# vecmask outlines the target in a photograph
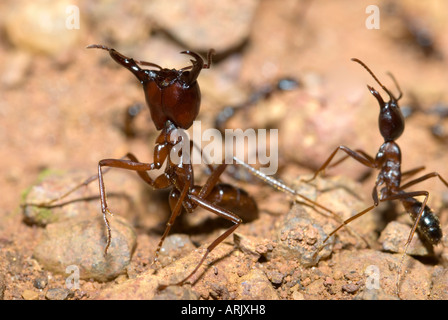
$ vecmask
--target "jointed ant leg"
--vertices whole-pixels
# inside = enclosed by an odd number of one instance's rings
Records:
[[[448,182],[441,176],[436,172],[431,172],[433,173],[429,173],[419,178],[412,180],[400,187],[400,190],[403,190],[409,187],[425,180],[430,179],[428,178],[438,177],[447,188],[448,186]]]
[[[22,207],[29,206],[42,207],[46,208],[50,208],[58,206],[60,206],[63,204],[54,204],[66,198],[77,190],[88,185],[92,182],[98,179],[98,174],[94,174],[81,183],[69,190],[62,195],[56,198],[52,199],[48,201],[37,203],[24,203],[21,205]],[[105,174],[111,169],[109,168],[105,168],[102,173]],[[126,154],[126,156],[125,156],[119,159],[124,159],[128,156]]]
[[[355,149],[354,151],[365,157],[366,159],[372,163],[374,163],[375,159],[364,151],[360,149]],[[342,158],[330,165],[328,165],[328,168],[332,168],[338,165],[350,157],[349,155],[346,155],[342,157]]]
[[[107,218],[107,214],[113,215],[111,211],[108,209],[107,202],[107,197],[103,177],[102,167],[104,166],[124,169],[138,171],[139,176],[146,182],[154,187],[159,189],[168,187],[170,185],[168,180],[163,179],[164,175],[160,176],[160,179],[152,180],[149,176],[146,171],[154,169],[154,163],[142,163],[134,161],[125,160],[121,159],[104,159],[100,161],[99,160],[98,169],[99,191],[100,195],[103,218],[105,222],[107,230],[107,242],[104,253],[106,254],[111,242],[111,231],[108,219]],[[136,157],[129,153],[126,156],[136,160]]]
[[[172,210],[170,218],[166,225],[165,231],[164,232],[158,244],[152,264],[153,264],[158,260],[158,256],[162,247],[164,241],[167,236],[168,235],[172,225],[173,225],[175,220],[179,215],[181,212],[182,208],[182,204],[189,191],[190,185],[190,181],[187,181],[178,199],[177,200],[176,204]]]
[[[419,167],[405,171],[401,173],[402,181],[405,179],[402,179],[406,176],[407,177],[409,177],[416,174],[417,173],[425,169],[427,167],[423,166],[421,166]]]
[[[194,195],[189,195],[190,199],[194,201],[198,205],[217,215],[230,221],[235,224],[228,229],[210,244],[206,249],[206,251],[197,265],[189,275],[182,280],[172,285],[181,285],[185,283],[199,268],[205,260],[211,251],[232,233],[235,231],[235,230],[242,222],[241,218],[240,218],[231,212],[225,209],[215,205],[201,198]],[[162,290],[170,285],[160,285],[157,290]]]
[[[397,200],[404,199],[417,196],[422,196],[422,195],[426,196],[425,200],[419,213],[419,217],[415,224],[410,236],[408,239],[407,243],[410,243],[411,240],[416,228],[417,228],[418,221],[420,218],[427,201],[428,192],[424,191],[418,191],[416,192],[402,193],[394,195],[384,198],[378,200],[378,202],[382,202],[392,200]],[[324,243],[333,235],[338,231],[344,226],[345,226],[352,221],[360,217],[373,209],[379,205],[375,203],[375,204],[363,210],[349,218],[343,221],[343,223],[334,230],[327,236],[323,242]]]
[[[247,169],[251,173],[276,189],[282,192],[291,194],[295,198],[299,198],[312,207],[317,207],[329,213],[329,217],[331,217],[337,221],[337,222],[342,223],[343,221],[341,217],[333,211],[301,194],[296,191],[283,183],[269,176],[268,176],[244,162],[233,156],[233,160]],[[362,236],[358,235],[355,231],[348,227],[348,230],[367,244],[368,248],[370,245]]]
[[[407,251],[412,240],[419,223],[422,216],[430,194],[426,191],[415,191],[417,192],[401,193],[390,197],[391,200],[398,199],[402,199],[405,201],[406,198],[412,198],[418,196],[425,196],[424,200],[417,216],[415,219],[414,224],[409,235],[405,245],[404,251],[400,262],[399,269],[397,275],[397,283],[396,281],[397,289],[397,296],[399,296],[400,290],[399,286],[401,278],[402,267]]]
[[[305,182],[309,182],[315,179],[319,173],[325,170],[329,165],[331,161],[339,150],[341,150],[345,152],[349,156],[366,166],[371,168],[375,168],[376,166],[374,162],[372,157],[368,156],[367,154],[363,152],[359,153],[348,148],[344,146],[338,146],[333,152],[330,156],[324,163],[315,173],[311,179],[304,180]]]
[[[382,202],[394,200],[400,200],[405,201],[406,199],[413,198],[419,196],[426,196],[420,208],[411,230],[408,238],[406,242],[404,252],[400,264],[398,273],[397,284],[397,295],[399,292],[399,284],[401,276],[402,265],[408,249],[417,228],[420,220],[422,216],[430,194],[426,191],[416,191],[414,192],[404,192],[379,199],[379,202]],[[320,247],[316,251],[315,256],[322,250],[325,244],[331,236],[332,236],[344,226],[365,214],[375,208],[378,204],[374,204],[351,217],[343,221],[343,223],[334,230],[325,238]]]
[[[204,184],[199,193],[198,196],[199,197],[203,199],[207,197],[213,189],[215,185],[219,182],[219,179],[221,175],[224,171],[226,169],[227,165],[228,164],[224,163],[213,169],[205,184]]]

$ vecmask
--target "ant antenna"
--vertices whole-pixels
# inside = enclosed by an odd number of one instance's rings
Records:
[[[388,72],[387,73],[392,79],[399,92],[399,95],[397,99],[396,99],[397,101],[400,100],[403,95],[402,91],[396,79],[393,75],[392,73]]]
[[[402,96],[402,92],[394,76],[389,72],[388,73],[388,74],[392,79],[399,91],[399,97],[397,98],[384,86],[370,69],[367,65],[360,60],[356,58],[352,58],[351,60],[356,62],[358,63],[366,69],[369,73],[382,88],[390,97],[392,99],[396,101],[398,101]]]

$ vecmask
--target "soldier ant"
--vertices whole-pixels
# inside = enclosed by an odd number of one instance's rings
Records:
[[[380,201],[399,200],[410,215],[414,223],[405,245],[404,252],[399,267],[397,281],[397,295],[399,295],[399,286],[403,261],[416,229],[423,238],[433,245],[437,245],[442,240],[442,232],[438,218],[427,205],[430,192],[424,191],[418,191],[406,192],[405,189],[430,178],[437,177],[448,187],[448,182],[436,172],[432,172],[410,181],[402,185],[400,180],[404,176],[412,176],[426,167],[420,167],[401,173],[401,151],[396,141],[404,131],[404,118],[399,107],[398,102],[402,96],[402,92],[394,76],[389,73],[399,92],[399,96],[395,97],[377,78],[371,70],[359,59],[351,59],[364,67],[374,79],[389,96],[389,101],[385,102],[379,93],[372,86],[367,86],[370,92],[376,99],[380,105],[379,124],[379,129],[384,141],[374,159],[363,150],[352,150],[342,145],[336,148],[330,156],[314,174],[312,178],[304,181],[309,182],[315,179],[319,173],[326,169],[338,151],[343,151],[347,154],[331,166],[335,166],[350,157],[370,168],[379,170],[372,194],[374,204],[344,221],[340,226],[330,233],[323,242],[322,249],[328,239],[344,226],[378,206]],[[422,203],[414,198],[424,196]]]
[[[34,205],[42,207],[48,206],[65,197],[80,187],[98,179],[102,213],[107,230],[107,241],[104,251],[106,255],[111,242],[111,229],[107,215],[112,215],[107,203],[106,193],[103,175],[109,168],[118,168],[135,171],[144,181],[155,189],[161,189],[172,188],[168,198],[171,209],[171,215],[155,252],[153,263],[158,260],[158,256],[164,241],[176,219],[184,208],[189,214],[199,206],[233,223],[233,225],[211,243],[194,269],[185,278],[173,285],[182,285],[199,269],[211,251],[233,232],[242,223],[242,219],[226,207],[234,211],[240,209],[248,212],[251,216],[258,215],[258,208],[253,198],[243,190],[227,184],[220,183],[219,179],[228,164],[224,163],[212,169],[210,175],[203,186],[195,185],[193,168],[188,155],[182,153],[182,143],[187,144],[191,150],[195,144],[179,131],[186,130],[191,126],[198,115],[201,101],[201,94],[197,79],[202,69],[208,69],[211,65],[211,60],[214,50],[209,50],[206,64],[197,53],[190,51],[184,51],[180,53],[190,55],[192,65],[177,70],[163,68],[154,63],[136,60],[127,57],[113,49],[102,45],[90,45],[86,48],[95,48],[108,51],[113,60],[133,73],[142,84],[147,104],[150,110],[152,120],[157,130],[161,132],[155,142],[153,163],[142,163],[131,153],[127,153],[122,159],[104,159],[98,162],[98,175],[90,178],[62,196],[49,202]],[[165,163],[164,173],[153,179],[148,173],[154,170],[162,169]],[[155,69],[141,69],[139,65],[151,67]],[[160,285],[159,290],[165,289],[169,285]]]

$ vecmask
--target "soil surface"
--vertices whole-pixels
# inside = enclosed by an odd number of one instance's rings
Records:
[[[355,57],[365,62],[388,89],[398,97],[398,89],[386,72],[392,72],[404,94],[399,103],[406,118],[406,129],[397,142],[402,149],[402,171],[424,166],[412,179],[434,171],[448,179],[448,32],[447,1],[377,1],[377,8],[368,1],[281,1],[237,0],[214,2],[193,0],[136,2],[132,1],[27,1],[1,1],[0,6],[0,175],[2,186],[0,213],[0,299],[53,300],[80,299],[273,299],[292,300],[325,299],[448,299],[448,242],[446,235],[436,247],[428,246],[416,232],[404,261],[402,252],[413,223],[399,202],[383,203],[322,242],[342,221],[372,205],[372,190],[377,173],[350,158],[311,182],[305,183],[339,144],[374,156],[383,141],[378,129],[378,104],[365,85],[374,86],[387,101],[387,95],[363,67],[349,60]],[[190,49],[205,57],[210,47],[216,49],[211,68],[202,70],[198,80],[203,95],[199,117],[202,131],[216,127],[215,120],[227,106],[242,105],[257,93],[270,91],[281,78],[294,78],[299,84],[290,90],[275,90],[239,111],[222,126],[229,129],[278,129],[278,138],[270,131],[271,153],[278,149],[278,169],[274,176],[319,205],[274,189],[241,168],[225,171],[220,180],[246,190],[257,201],[258,217],[248,216],[244,207],[239,213],[245,222],[215,248],[187,284],[158,290],[158,286],[179,282],[195,268],[208,245],[232,225],[203,208],[180,216],[175,222],[156,263],[151,263],[169,217],[168,190],[153,190],[134,172],[112,168],[104,177],[112,216],[107,216],[112,230],[112,243],[104,256],[107,235],[100,207],[97,179],[47,209],[20,204],[42,202],[57,198],[97,173],[99,159],[119,159],[130,151],[142,162],[152,163],[154,142],[159,134],[151,120],[140,84],[131,73],[115,63],[105,50],[85,49],[90,44],[107,45],[130,57],[177,69],[190,65],[190,57],[178,53]],[[435,176],[408,189],[429,192],[428,204],[439,218],[445,235],[448,231],[448,188]],[[209,174],[205,165],[195,165],[195,183],[203,184]],[[128,128],[126,114],[130,107],[144,106]]]

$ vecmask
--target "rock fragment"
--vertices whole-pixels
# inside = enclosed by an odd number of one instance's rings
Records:
[[[94,279],[101,282],[111,280],[124,273],[126,268],[129,263],[136,244],[136,234],[132,227],[124,220],[118,217],[114,217],[111,221],[112,237],[112,241],[106,256],[104,254],[104,250],[106,243],[106,235],[105,226],[103,220],[99,218],[91,220],[71,220],[52,224],[47,226],[43,238],[34,250],[34,258],[46,269],[61,274],[77,276],[75,273],[79,272],[79,279]]]

